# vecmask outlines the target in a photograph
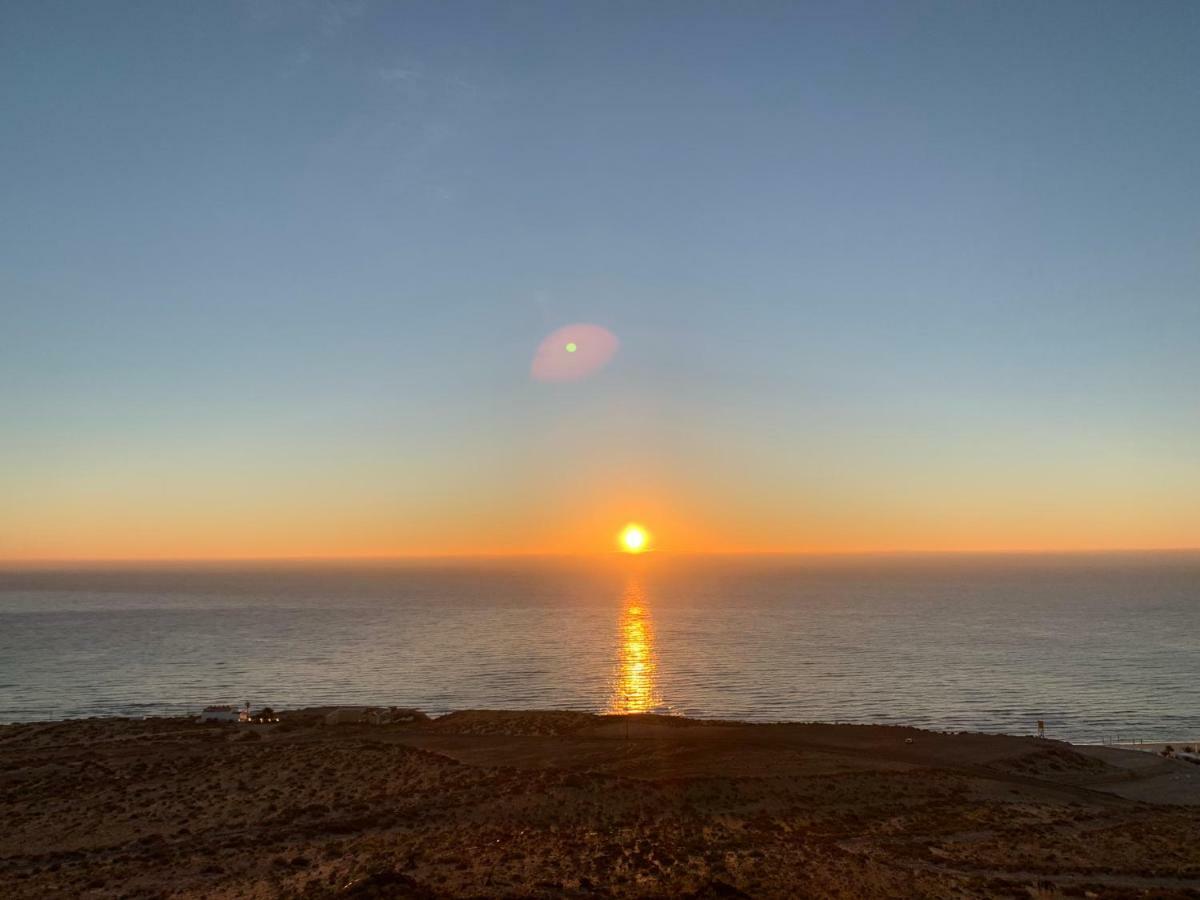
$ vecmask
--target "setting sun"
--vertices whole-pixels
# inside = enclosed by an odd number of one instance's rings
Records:
[[[620,546],[624,552],[636,554],[643,552],[648,549],[649,535],[640,525],[630,523],[621,531],[619,538]]]

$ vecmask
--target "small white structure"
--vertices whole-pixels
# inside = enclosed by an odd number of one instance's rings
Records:
[[[212,705],[205,707],[199,718],[199,722],[244,722],[249,721],[249,704],[244,708],[240,709],[232,705]]]

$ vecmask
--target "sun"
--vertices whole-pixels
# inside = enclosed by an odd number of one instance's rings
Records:
[[[624,553],[638,554],[644,552],[648,549],[649,535],[643,527],[635,523],[630,523],[623,528],[619,536],[619,543]]]

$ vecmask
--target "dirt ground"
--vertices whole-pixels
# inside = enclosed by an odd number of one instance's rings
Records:
[[[299,710],[275,725],[199,725],[182,719],[90,720],[0,727],[0,897],[199,897],[230,898],[612,896],[635,897],[1200,897],[1200,766],[1112,748],[1087,748],[1029,738],[927,732],[896,727],[805,724],[752,725],[645,716],[617,717],[569,713],[466,712],[406,725],[327,725]]]

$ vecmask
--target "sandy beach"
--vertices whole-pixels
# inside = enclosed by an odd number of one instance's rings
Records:
[[[805,724],[751,725],[647,716],[609,717],[577,713],[463,712],[428,721],[381,725],[326,725],[320,715],[292,712],[270,725],[198,724],[186,719],[101,719],[3,726],[0,736],[0,893],[7,897],[133,897],[734,896],[925,897],[997,896],[1200,897],[1200,766],[1121,749],[980,734],[943,734],[896,727]]]

